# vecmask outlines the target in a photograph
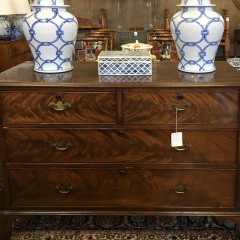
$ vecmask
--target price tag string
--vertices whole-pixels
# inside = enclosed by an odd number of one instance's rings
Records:
[[[178,109],[176,107],[176,134],[178,131]]]
[[[175,116],[175,132],[171,133],[171,146],[174,147],[179,147],[183,145],[182,134],[182,132],[178,132],[178,110],[176,107]]]

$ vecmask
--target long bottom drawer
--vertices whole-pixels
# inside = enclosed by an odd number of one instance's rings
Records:
[[[234,208],[235,204],[235,196],[236,170],[187,169],[183,170],[175,169],[147,169],[87,168],[72,169],[50,168],[46,168],[35,169],[27,168],[23,169],[19,168],[13,169],[9,169],[10,193],[12,207],[69,207],[135,207],[139,209],[154,208]]]

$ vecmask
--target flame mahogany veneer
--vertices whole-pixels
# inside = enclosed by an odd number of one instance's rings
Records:
[[[0,107],[1,111],[0,146],[0,193],[1,221],[9,222],[10,216],[38,214],[122,214],[209,215],[240,216],[239,159],[239,103],[240,73],[225,62],[216,62],[217,69],[212,79],[205,81],[208,75],[204,75],[196,81],[188,73],[182,81],[175,62],[153,64],[153,76],[145,82],[142,76],[133,78],[126,76],[122,82],[115,76],[110,77],[103,83],[97,73],[97,63],[75,63],[73,72],[57,75],[46,75],[33,72],[33,62],[26,62],[0,74]],[[171,147],[170,136],[176,129],[176,107],[178,111],[178,131],[182,131],[184,145],[176,149]],[[2,239],[7,239],[10,227],[10,223],[2,233]]]

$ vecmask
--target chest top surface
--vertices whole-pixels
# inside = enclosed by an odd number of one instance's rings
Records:
[[[61,87],[69,87],[86,88],[95,87],[100,88],[104,87],[125,88],[137,88],[141,87],[148,88],[157,87],[162,88],[169,87],[169,88],[184,87],[240,87],[240,72],[231,66],[226,62],[216,62],[216,71],[211,73],[199,74],[184,73],[177,70],[177,62],[162,62],[153,64],[153,72],[151,76],[105,76],[98,76],[98,62],[75,62],[73,71],[57,74],[46,74],[34,72],[33,67],[33,62],[29,61],[7,70],[4,72],[0,73],[0,88],[9,87]]]

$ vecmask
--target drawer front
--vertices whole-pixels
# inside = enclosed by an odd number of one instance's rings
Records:
[[[24,39],[23,39],[16,41],[10,43],[12,44],[9,44],[9,48],[10,58],[13,58],[23,53],[31,51],[30,50],[30,49],[26,40]]]
[[[139,209],[170,208],[228,208],[235,208],[235,184],[236,172],[233,170],[174,170],[144,169],[139,170],[135,169],[122,170],[109,168],[105,169],[47,169],[9,169],[10,193],[12,207],[84,207],[131,207]]]
[[[73,123],[90,124],[105,123],[107,124],[112,123],[116,123],[116,94],[113,92],[98,92],[52,93],[45,93],[14,92],[10,93],[2,93],[2,106],[3,122],[4,124],[25,123]]]
[[[180,94],[176,93],[164,93],[158,92],[124,92],[123,97],[123,115],[124,123],[131,124],[174,124],[176,117],[176,107],[178,110],[178,122],[181,123],[214,124],[223,124],[238,123],[238,92],[193,92],[195,93],[188,92]]]
[[[171,130],[139,129],[117,129],[113,130],[109,129],[63,129],[59,130],[53,129],[15,129],[7,128],[3,130],[6,143],[6,151],[7,161],[11,163],[64,163],[68,162],[81,163],[149,163],[153,164],[180,163],[199,163],[236,164],[237,154],[237,130],[208,130],[204,131],[190,130],[183,130],[184,147],[177,149],[170,147],[170,140]]]

